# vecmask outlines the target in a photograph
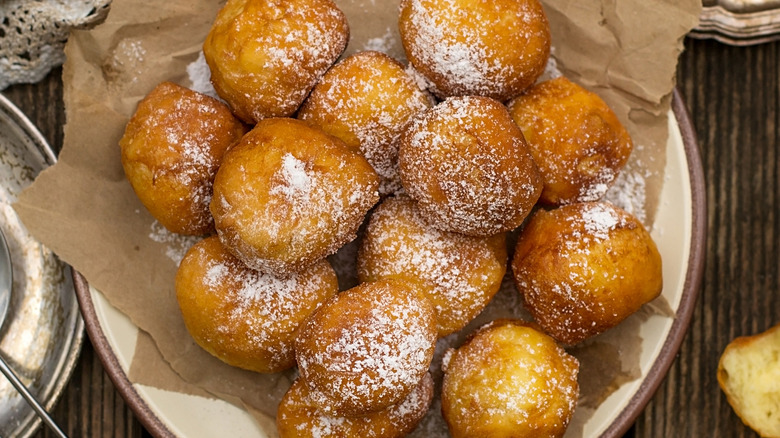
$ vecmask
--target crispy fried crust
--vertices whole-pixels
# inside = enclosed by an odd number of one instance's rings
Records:
[[[650,235],[634,216],[606,202],[569,204],[550,211],[538,210],[520,234],[512,261],[513,274],[518,291],[523,297],[526,307],[543,329],[559,342],[572,345],[613,327],[660,294],[663,287],[661,257]]]
[[[227,149],[239,140],[245,131],[244,125],[232,115],[224,104],[210,97],[169,82],[163,82],[153,89],[138,105],[136,111],[128,123],[120,143],[122,164],[127,178],[139,199],[155,219],[171,232],[189,235],[203,235],[213,232],[214,227],[209,208],[214,177]]]
[[[508,106],[513,119],[521,129],[544,180],[544,187],[540,201],[548,205],[557,205],[598,200],[602,198],[628,160],[633,148],[633,143],[628,133],[609,106],[598,96],[563,77],[559,77],[536,85],[510,102]]]

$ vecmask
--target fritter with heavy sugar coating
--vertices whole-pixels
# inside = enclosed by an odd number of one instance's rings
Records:
[[[542,190],[542,180],[520,130],[512,120],[505,106],[490,98],[469,96],[449,98],[416,118],[402,136],[399,154],[399,167],[402,183],[408,195],[418,202],[421,213],[427,222],[438,229],[476,236],[487,236],[514,229],[522,223],[537,201]]]
[[[364,415],[383,410],[407,397],[427,372],[433,357],[436,338],[436,317],[430,301],[413,283],[390,280],[381,280],[370,283],[363,283],[332,298],[307,319],[300,328],[296,342],[296,356],[300,373],[308,387],[312,401],[325,413],[346,416]]]

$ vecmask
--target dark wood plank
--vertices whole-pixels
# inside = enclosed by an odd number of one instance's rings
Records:
[[[712,41],[686,40],[686,50],[680,59],[678,82],[691,113],[699,139],[707,186],[708,216],[708,246],[703,285],[690,328],[676,360],[654,398],[636,422],[636,438],[681,436],[698,437],[757,437],[735,415],[718,386],[716,376],[717,363],[724,348],[734,337],[763,331],[780,321],[780,287],[778,277],[780,269],[780,178],[778,174],[780,143],[778,128],[778,104],[780,100],[780,45],[773,43],[744,48],[731,47]]]
[[[61,68],[56,68],[39,82],[35,84],[20,84],[11,86],[1,92],[16,105],[35,124],[52,147],[57,152],[61,149],[63,137],[62,131],[65,121],[64,105],[62,94]]]
[[[60,400],[51,414],[69,437],[138,438],[150,436],[139,423],[114,387],[103,368],[91,345],[87,342],[83,347],[79,362],[67,387]],[[49,438],[54,436],[45,426],[35,434],[35,438]]]

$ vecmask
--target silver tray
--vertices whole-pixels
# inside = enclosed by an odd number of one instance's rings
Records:
[[[780,39],[780,0],[703,0],[703,8],[700,18],[700,24],[689,34],[693,37],[702,38],[712,38],[728,44],[742,46],[762,43]]]
[[[19,219],[12,207],[19,193],[32,182],[39,172],[56,161],[55,155],[46,141],[32,123],[8,100],[0,94],[0,224],[8,242],[13,264],[13,290],[8,314],[0,331],[0,352],[35,397],[50,411],[69,380],[79,355],[84,335],[84,326],[74,291],[71,269],[31,236]],[[0,438],[22,438],[31,436],[42,422],[6,379],[0,376]]]

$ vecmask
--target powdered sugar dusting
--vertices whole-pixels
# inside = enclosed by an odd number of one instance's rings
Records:
[[[358,266],[361,277],[372,279],[408,276],[424,284],[436,311],[440,337],[461,329],[483,309],[498,290],[506,267],[505,241],[503,236],[485,238],[465,236],[461,234],[440,231],[427,224],[419,215],[412,201],[405,197],[387,198],[373,213],[363,239]]]
[[[184,257],[186,253],[200,238],[195,236],[188,236],[171,232],[162,225],[156,220],[151,223],[148,238],[159,243],[165,244],[164,254],[178,266],[181,261]]]
[[[363,45],[363,50],[369,50],[387,53],[390,49],[396,45],[395,38],[391,28],[388,27],[383,35],[376,37],[367,39]]]
[[[615,210],[606,206],[609,204],[601,203],[595,203],[582,211],[581,219],[584,224],[584,228],[588,235],[596,239],[603,240],[609,238],[609,232],[615,229],[620,225],[624,225],[624,221],[622,221]]]
[[[416,69],[414,67],[412,64],[408,64],[405,70],[409,76],[415,83],[420,90],[425,90],[433,88],[434,86],[431,81]]]
[[[312,178],[306,173],[305,164],[290,153],[288,152],[282,158],[282,164],[281,168],[278,172],[282,181],[282,183],[273,187],[270,192],[272,194],[282,194],[291,199],[298,197],[308,197],[313,186]]]
[[[313,400],[327,412],[334,406],[365,407],[387,406],[398,401],[416,385],[427,370],[431,360],[436,336],[432,324],[434,320],[427,303],[404,287],[400,289],[384,281],[365,285],[340,294],[335,301],[331,301],[325,313],[319,312],[323,320],[314,319],[309,321],[299,335],[297,358],[301,373],[309,384]],[[333,325],[332,318],[351,323]]]
[[[513,131],[514,125],[503,105],[492,99],[468,96],[449,98],[415,120],[404,134],[399,159],[402,180],[409,195],[417,201],[425,215],[435,218],[436,222],[428,221],[438,228],[473,235],[489,235],[508,230],[518,226],[538,197],[541,187],[541,181],[519,131]]]
[[[647,198],[647,177],[642,170],[636,169],[632,166],[628,166],[619,174],[610,188],[605,195],[605,199],[636,217],[642,223],[647,224],[646,202]],[[642,146],[637,146],[638,150]]]
[[[420,382],[403,401],[393,406],[389,410],[388,415],[392,421],[402,424],[405,423],[415,425],[423,416],[427,410],[433,397],[433,380],[429,374],[426,374]]]
[[[327,72],[299,112],[298,117],[320,126],[326,131],[344,140],[349,146],[359,150],[381,178],[380,194],[388,194],[398,191],[401,187],[398,171],[398,150],[401,133],[415,116],[433,105],[433,97],[421,90],[398,62],[380,52],[360,52],[345,59]]]
[[[555,47],[551,45],[551,55],[548,59],[543,74],[539,77],[538,82],[541,82],[546,80],[553,79],[563,76],[563,74],[558,65],[557,60],[555,56]]]
[[[191,85],[192,90],[209,96],[213,98],[221,100],[213,86],[210,80],[211,73],[202,50],[200,51],[195,61],[187,65],[186,69]]]
[[[336,436],[344,429],[350,430],[351,423],[348,417],[331,416],[323,413],[324,414],[317,415],[310,419],[310,423],[304,423],[298,426],[298,429],[301,435],[310,434],[312,438],[326,438]]]
[[[497,9],[486,3],[466,6],[458,0],[406,0],[401,3],[402,13],[401,32],[410,61],[437,85],[431,90],[439,96],[466,95],[480,95],[505,99],[531,85],[542,70],[548,54],[549,41],[546,19],[541,11],[532,6],[533,2],[514,2],[512,9]],[[512,50],[508,51],[506,45],[512,45]]]
[[[448,404],[444,406],[445,412],[459,424],[474,424],[475,419],[487,417],[498,422],[507,421],[526,426],[531,430],[537,426],[529,421],[541,415],[548,420],[543,427],[552,429],[538,430],[540,436],[565,430],[576,405],[578,394],[577,374],[579,365],[577,360],[570,356],[551,339],[533,329],[520,325],[507,323],[489,326],[481,330],[454,354],[450,362],[444,387]]]
[[[442,16],[437,14],[435,8],[428,8],[420,1],[410,1],[412,22],[411,26],[416,29],[419,40],[417,44],[412,45],[412,56],[441,76],[448,78],[447,82],[452,83],[454,87],[480,91],[475,94],[488,94],[495,91],[496,85],[490,78],[490,68],[501,68],[488,63],[489,54],[483,44],[479,44],[479,40],[470,34],[463,28],[460,35],[450,36],[449,32],[455,30],[448,28],[443,21]],[[458,8],[454,1],[448,0],[443,2],[444,8],[451,9]],[[457,41],[458,36],[465,41]]]

